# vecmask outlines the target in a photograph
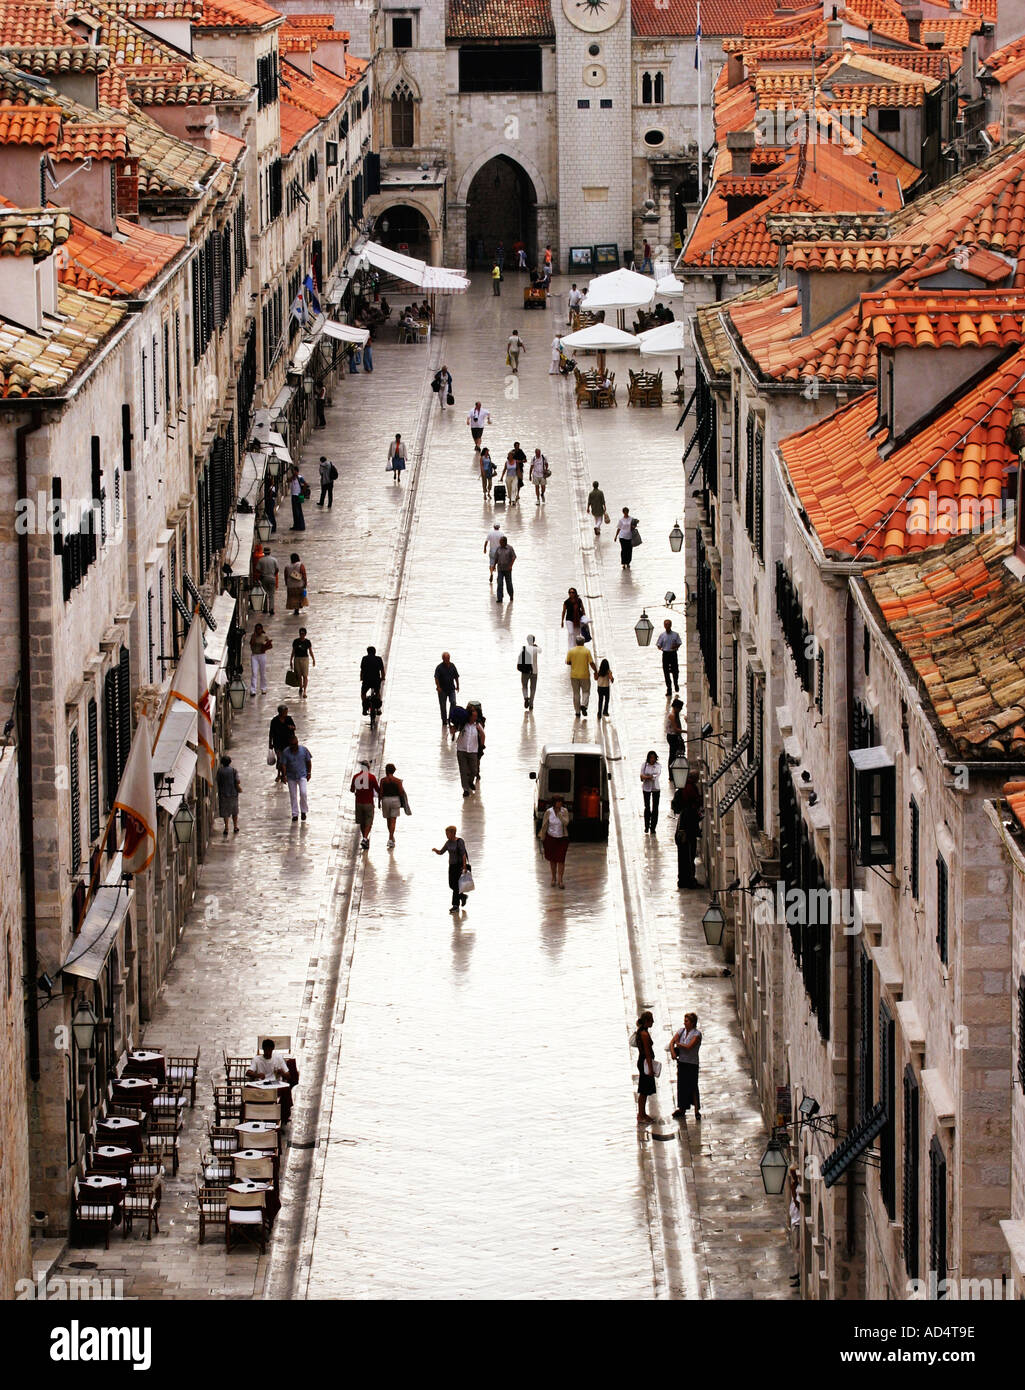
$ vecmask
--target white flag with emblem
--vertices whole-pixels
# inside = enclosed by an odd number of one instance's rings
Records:
[[[125,831],[122,846],[122,868],[124,873],[137,874],[144,872],[150,866],[155,849],[157,814],[154,779],[151,756],[151,731],[148,718],[141,717],[136,732],[116,795],[113,809],[122,811]]]
[[[202,621],[198,609],[194,613],[185,647],[173,677],[169,698],[180,700],[196,710],[198,718],[197,739],[197,773],[211,786],[214,779],[214,751],[208,677],[202,638]]]

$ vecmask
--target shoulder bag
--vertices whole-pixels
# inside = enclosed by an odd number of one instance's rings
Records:
[[[468,865],[461,874],[458,883],[458,890],[461,894],[465,894],[474,890],[474,882]]]
[[[631,540],[634,548],[639,547],[642,543],[640,532],[636,522],[634,522],[631,529]]]

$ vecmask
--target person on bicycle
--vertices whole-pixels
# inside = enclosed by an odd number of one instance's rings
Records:
[[[381,687],[385,678],[385,669],[383,661],[377,654],[375,646],[369,646],[360,666],[361,690],[362,705],[364,714],[369,713],[368,694],[373,691],[377,698],[377,708],[380,709],[381,697]]]

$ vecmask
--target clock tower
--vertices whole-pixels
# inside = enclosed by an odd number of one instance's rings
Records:
[[[621,261],[629,262],[632,252],[631,110],[632,105],[631,0],[551,0],[556,33],[559,166],[559,270],[569,273],[569,247],[617,244]]]

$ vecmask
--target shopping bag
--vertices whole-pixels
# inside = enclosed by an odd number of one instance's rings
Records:
[[[454,395],[451,393],[447,393],[447,405],[451,406],[454,405]]]
[[[458,883],[458,890],[462,895],[473,891],[474,885],[472,875],[468,867],[460,876]]]
[[[291,687],[299,687],[301,682],[298,674],[293,670],[290,669],[285,672],[285,684]]]
[[[267,766],[276,766],[277,758],[276,752],[273,746],[269,746],[267,753]]]

